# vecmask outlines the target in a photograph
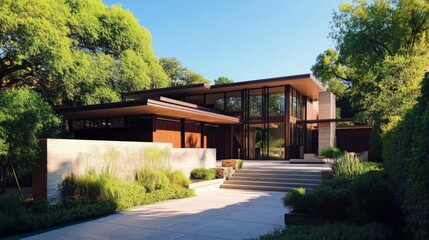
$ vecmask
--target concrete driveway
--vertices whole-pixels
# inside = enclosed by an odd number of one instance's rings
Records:
[[[69,226],[29,237],[26,239],[163,239],[181,239],[185,240],[199,239],[249,239],[254,238],[275,228],[280,228],[284,226],[283,219],[284,214],[287,210],[283,205],[281,199],[286,194],[282,192],[272,192],[228,189],[217,189],[201,193],[196,197],[169,201],[135,208],[109,216],[90,221]]]

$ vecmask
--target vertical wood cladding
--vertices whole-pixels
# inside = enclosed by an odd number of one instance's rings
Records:
[[[156,129],[154,129],[153,134],[153,142],[165,142],[172,143],[174,148],[180,148],[181,146],[181,125],[180,121],[172,121],[157,119],[156,125]]]

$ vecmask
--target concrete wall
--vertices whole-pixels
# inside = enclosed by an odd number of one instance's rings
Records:
[[[330,92],[319,92],[318,105],[319,103],[319,119],[336,119],[336,99],[334,94]],[[327,123],[319,123],[318,126],[319,130],[318,137],[318,153],[320,154],[323,149],[330,146],[335,146],[335,140],[336,122],[329,122]]]
[[[62,181],[68,174],[73,173],[79,175],[83,174],[89,170],[93,170],[97,172],[109,172],[123,179],[128,180],[133,179],[137,170],[145,166],[154,165],[164,167],[168,166],[175,170],[181,170],[188,176],[190,171],[194,168],[200,167],[211,168],[216,166],[216,149],[178,149],[172,148],[172,144],[168,143],[158,143],[136,142],[112,141],[78,140],[54,139],[43,139],[40,141],[41,147],[41,152],[40,157],[33,172],[33,197],[36,199],[46,199],[50,201],[58,200],[61,196],[60,187]],[[156,154],[161,161],[151,161]]]

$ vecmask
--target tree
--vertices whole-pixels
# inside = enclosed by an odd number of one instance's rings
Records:
[[[194,72],[183,66],[179,60],[175,58],[160,58],[160,60],[159,61],[166,74],[167,74],[171,81],[171,86],[182,86],[195,84],[202,83],[209,83],[209,80],[205,79],[201,74]]]
[[[87,104],[116,101],[120,99],[120,93],[126,91],[163,87],[169,84],[168,78],[163,71],[151,47],[151,37],[149,32],[138,24],[138,20],[128,11],[123,10],[119,5],[107,6],[99,0],[1,0],[0,5],[0,91],[22,86],[28,86],[38,91],[51,103],[68,105]]]
[[[24,175],[32,171],[39,149],[38,143],[38,138],[57,137],[62,133],[61,121],[53,112],[48,103],[44,102],[40,95],[25,89],[9,90],[0,95],[0,133],[1,137],[0,144],[0,179],[2,183],[1,190],[5,192],[5,178],[9,167],[13,166],[18,175]]]
[[[428,46],[429,20],[429,5],[427,1],[417,0],[377,0],[369,4],[364,0],[356,0],[352,3],[342,3],[338,11],[333,13],[332,29],[330,36],[336,44],[335,49],[328,49],[317,57],[316,63],[312,68],[314,75],[320,79],[322,83],[341,98],[352,103],[354,110],[360,112],[359,117],[366,122],[373,124],[387,122],[390,116],[401,116],[416,103],[416,99],[419,93],[418,88],[425,72],[429,70]],[[342,111],[347,110],[347,103]]]
[[[234,83],[234,80],[228,78],[223,76],[221,76],[214,80],[214,83],[215,85],[226,84]]]

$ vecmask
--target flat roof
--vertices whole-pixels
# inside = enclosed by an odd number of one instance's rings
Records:
[[[136,116],[137,115],[155,114],[160,116],[173,118],[175,119],[184,118],[191,121],[204,122],[216,124],[235,124],[240,123],[240,119],[232,116],[225,115],[199,107],[199,106],[176,100],[165,98],[161,98],[159,99],[150,99],[134,101],[129,101],[94,105],[56,108],[56,113],[62,115],[67,120],[114,117]]]
[[[312,74],[301,74],[299,75],[286,76],[271,78],[259,79],[247,81],[243,81],[227,84],[214,85],[204,84],[197,84],[185,86],[171,87],[156,89],[122,93],[122,97],[129,98],[138,99],[155,98],[160,96],[188,95],[193,95],[213,93],[229,91],[236,91],[244,89],[248,89],[266,87],[271,87],[287,85],[291,86],[306,96],[314,100],[318,99],[318,93],[326,91],[326,90]]]

